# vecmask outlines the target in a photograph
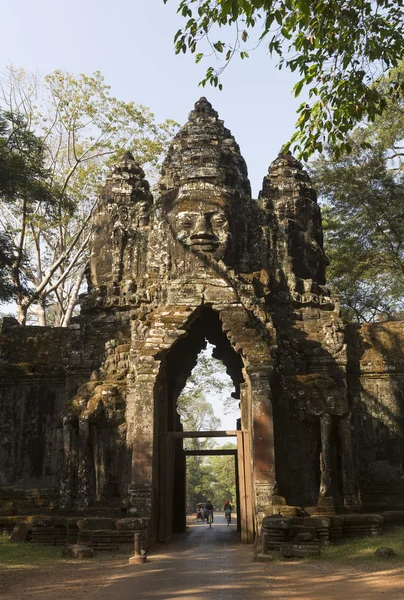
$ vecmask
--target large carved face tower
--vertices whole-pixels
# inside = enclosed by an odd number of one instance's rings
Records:
[[[155,515],[160,501],[160,515],[166,515],[156,473],[170,486],[167,476],[171,469],[162,454],[161,437],[180,432],[181,426],[175,403],[206,339],[215,344],[218,357],[222,359],[232,376],[239,398],[246,456],[251,452],[253,507],[249,517],[258,519],[289,499],[301,505],[316,501],[321,483],[322,496],[332,496],[339,485],[340,474],[330,475],[333,459],[329,441],[335,429],[333,420],[344,418],[348,412],[344,383],[346,357],[337,307],[324,286],[325,258],[322,245],[321,217],[314,190],[301,164],[290,155],[281,155],[271,164],[258,200],[252,200],[246,165],[236,141],[205,97],[200,99],[173,140],[163,166],[157,194],[152,198],[143,172],[127,154],[108,179],[96,213],[90,272],[93,286],[82,312],[122,324],[127,336],[130,321],[130,360],[116,360],[121,379],[125,377],[125,389],[119,388],[120,397],[126,398],[127,447],[131,453],[131,479],[128,489],[128,504],[142,515]],[[300,435],[303,451],[297,458],[289,453],[284,441]],[[176,482],[185,478],[178,447],[174,467]],[[110,348],[105,375],[114,363],[114,350]],[[323,444],[324,467],[320,473],[319,444]]]
[[[181,244],[202,256],[207,255],[217,260],[222,260],[229,265],[235,265],[243,252],[246,240],[246,214],[248,210],[251,193],[246,164],[233,137],[209,102],[203,96],[195,105],[187,123],[175,137],[163,165],[161,179],[159,184],[160,196],[169,225],[175,237]]]
[[[124,154],[107,179],[94,213],[88,274],[89,290],[82,298],[80,316],[72,329],[13,327],[0,340],[0,359],[8,384],[2,388],[5,409],[0,404],[0,431],[7,443],[0,450],[0,497],[21,497],[34,513],[33,499],[76,512],[98,510],[104,515],[124,514],[128,518],[113,531],[120,537],[119,527],[133,540],[133,528],[141,529],[153,540],[169,541],[173,530],[185,530],[185,459],[177,400],[207,339],[232,378],[241,409],[240,429],[232,433],[237,439],[242,541],[252,541],[264,518],[280,511],[296,515],[300,506],[311,514],[331,514],[359,503],[361,494],[373,506],[375,498],[362,482],[368,480],[391,491],[386,507],[396,502],[390,481],[403,479],[402,452],[402,393],[390,380],[393,368],[377,358],[381,373],[374,373],[373,356],[367,357],[377,332],[369,331],[363,349],[357,338],[347,355],[347,338],[336,303],[325,286],[326,257],[324,253],[320,210],[310,179],[300,163],[289,154],[281,154],[270,166],[258,199],[252,200],[246,165],[233,137],[207,99],[201,97],[173,141],[163,165],[157,193],[152,194],[145,175],[130,153]],[[369,381],[358,378],[365,367]],[[368,461],[354,461],[362,453]],[[10,386],[19,391],[10,396]]]

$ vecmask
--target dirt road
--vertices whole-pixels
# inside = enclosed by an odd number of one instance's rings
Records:
[[[127,556],[104,557],[100,556],[90,561],[53,561],[39,567],[23,566],[5,569],[0,566],[0,600],[159,600],[351,600],[404,600],[404,586],[403,567],[385,562],[363,563],[359,565],[332,563],[323,561],[307,562],[253,563],[251,548],[240,544],[235,525],[227,526],[223,514],[215,515],[215,521],[211,529],[204,523],[192,523],[186,534],[179,536],[173,544],[159,547],[150,555],[150,562],[144,565],[129,565]]]
[[[344,600],[350,598],[357,600],[404,600],[404,583],[401,569],[386,569],[385,564],[375,572],[374,562],[370,571],[350,567],[319,562],[313,563],[296,563],[266,564],[251,562],[251,548],[240,544],[235,524],[228,527],[223,514],[215,515],[215,521],[211,529],[204,523],[192,524],[186,534],[178,538],[173,544],[158,550],[146,565],[128,568],[127,573],[101,590],[85,596],[83,600],[139,600],[143,599],[154,600],[250,600]]]

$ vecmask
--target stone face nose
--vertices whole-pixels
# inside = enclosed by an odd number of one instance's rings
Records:
[[[194,229],[191,235],[191,240],[200,239],[215,239],[214,235],[211,228],[210,222],[206,215],[200,215],[197,219]]]

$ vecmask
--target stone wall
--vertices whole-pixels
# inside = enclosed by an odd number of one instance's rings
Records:
[[[348,372],[349,392],[352,409],[352,425],[354,433],[356,465],[360,487],[362,504],[368,509],[381,509],[387,504],[393,508],[404,506],[404,321],[387,321],[347,327],[346,334],[348,345]]]
[[[60,434],[61,416],[68,399],[66,392],[66,364],[70,350],[73,362],[77,358],[77,364],[81,363],[79,335],[74,331],[66,330],[62,331],[49,328],[44,332],[35,327],[15,327],[3,328],[3,334],[0,339],[1,372],[0,403],[0,493],[6,503],[5,507],[24,510],[24,505],[31,502],[36,506],[46,506],[57,498],[60,468]],[[69,383],[74,388],[73,378]]]
[[[83,327],[75,326],[69,329],[31,326],[21,327],[12,319],[5,319],[0,338],[0,498],[2,510],[12,513],[19,512],[46,511],[60,505],[60,491],[63,481],[63,422],[70,404],[81,384],[89,380],[92,372],[100,366],[104,356],[105,342],[116,328],[104,323],[103,332],[91,326]]]
[[[143,171],[128,152],[124,155],[108,176],[94,214],[88,273],[88,292],[81,297],[81,313],[71,329],[23,328],[6,321],[0,341],[0,368],[2,374],[0,476],[3,511],[53,509],[73,513],[125,516],[150,520],[150,539],[169,540],[173,528],[184,529],[184,519],[172,519],[172,503],[183,507],[185,464],[180,442],[169,448],[168,433],[182,430],[175,403],[207,339],[212,342],[232,378],[241,406],[241,428],[247,432],[252,515],[257,532],[265,515],[304,508],[311,514],[328,514],[372,505],[401,506],[403,449],[402,430],[403,391],[402,324],[390,323],[344,329],[337,302],[325,285],[326,257],[324,253],[320,210],[308,174],[293,156],[281,154],[270,166],[258,200],[252,200],[246,165],[234,138],[205,97],[200,99],[173,141],[163,166],[157,194],[153,197]]]

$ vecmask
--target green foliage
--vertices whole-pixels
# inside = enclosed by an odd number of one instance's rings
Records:
[[[12,266],[15,260],[16,252],[14,241],[7,231],[3,232],[0,232],[0,304],[9,302],[13,297],[17,290],[16,286],[13,283],[13,278],[12,274],[13,268]]]
[[[343,314],[347,321],[369,321],[384,315],[404,310],[404,178],[402,142],[404,135],[404,99],[394,102],[389,100],[385,113],[371,124],[366,124],[356,129],[350,141],[351,153],[343,155],[336,159],[332,148],[312,164],[314,182],[321,195],[326,252],[330,261],[327,276],[335,291],[341,298]],[[388,88],[389,76],[380,80],[379,86]],[[398,73],[404,74],[404,63],[397,68]]]
[[[404,309],[404,178],[402,172],[391,172],[386,165],[386,159],[378,149],[341,157],[338,161],[322,158],[314,164],[315,181],[324,202],[323,219],[326,252],[329,259],[328,279],[341,299],[344,317],[349,321],[369,321],[375,319],[379,313],[393,313]]]
[[[235,461],[234,456],[215,456],[205,457],[191,456],[187,458],[187,486],[186,495],[188,511],[193,512],[197,503],[206,501],[210,499],[215,507],[219,507],[223,508],[225,501],[229,498],[234,507],[236,500]],[[223,449],[236,449],[235,444],[229,443],[222,446]]]
[[[38,202],[32,211],[27,210],[25,193],[16,195],[8,212],[3,212],[0,224],[13,232],[18,255],[15,283],[18,288],[22,276],[29,282],[29,291],[21,289],[16,299],[19,306],[19,319],[23,324],[29,307],[37,306],[39,324],[46,324],[44,311],[50,303],[57,303],[59,314],[56,322],[66,327],[84,275],[90,226],[89,218],[101,184],[109,167],[126,150],[130,150],[152,179],[158,164],[176,128],[176,124],[170,120],[160,124],[155,122],[154,114],[146,107],[130,102],[125,102],[113,97],[100,71],[90,76],[83,74],[77,76],[57,70],[42,79],[21,69],[8,68],[0,76],[0,106],[13,117],[15,136],[20,132],[15,115],[24,114],[26,135],[31,135],[34,150],[36,141],[48,176],[49,191],[53,199],[52,211],[43,205],[43,198],[37,198]],[[7,164],[6,172],[11,179],[21,170]],[[24,270],[21,256],[24,251],[27,259]]]
[[[0,110],[0,195],[5,211],[11,211],[17,202],[25,202],[27,212],[31,217],[39,203],[46,211],[51,211],[53,202],[49,181],[49,173],[45,167],[45,151],[43,141],[30,130],[27,120],[24,116],[18,113],[8,112]],[[22,253],[19,258],[16,241],[6,219],[0,232],[0,302],[8,302],[19,290],[25,288],[25,281],[23,277],[16,281],[15,270],[26,265],[26,257]]]
[[[45,149],[43,140],[35,135],[30,129],[27,120],[22,114],[4,111],[0,109],[0,194],[8,203],[19,197],[28,197],[32,200],[51,199],[48,182],[49,174],[44,165],[45,159]]]
[[[50,561],[56,561],[62,559],[62,553],[61,549],[49,546],[41,546],[36,544],[26,543],[12,543],[8,541],[9,535],[0,535],[0,563],[3,568],[12,568],[16,566],[39,566],[44,563]]]
[[[374,554],[376,549],[382,546],[391,548],[396,552],[397,556],[389,559],[389,563],[393,564],[397,567],[397,563],[403,563],[404,555],[404,526],[396,525],[385,529],[383,533],[383,537],[373,536],[340,541],[341,543],[324,547],[320,556],[320,560],[327,561],[358,563],[366,561],[381,561]]]
[[[196,364],[182,392],[177,401],[177,407],[185,430],[193,431],[210,430],[216,430],[220,424],[220,420],[215,417],[209,398],[212,395],[220,395],[223,401],[224,412],[233,410],[238,401],[231,397],[231,392],[235,389],[229,377],[224,373],[225,369],[222,362],[208,355],[208,349],[200,353]],[[191,445],[197,442],[187,439],[188,449],[196,449]],[[207,444],[213,443],[209,439],[202,443]]]
[[[196,511],[196,503],[205,502],[209,499],[212,500],[212,473],[204,457],[196,456],[188,456],[186,464],[186,498],[187,512],[191,513]]]
[[[223,508],[226,500],[229,499],[234,507],[236,503],[236,492],[235,469],[235,460],[234,456],[210,456],[207,461],[207,466],[211,474],[211,491],[212,501],[215,507],[219,507]],[[236,445],[232,443],[227,443],[222,446],[223,449],[237,449]]]
[[[224,367],[221,362],[208,355],[208,351],[204,350],[198,357],[197,363],[188,379],[185,387],[177,401],[177,410],[181,417],[182,424],[185,431],[216,431],[220,426],[220,419],[215,416],[212,405],[208,399],[212,394],[219,395],[223,398],[227,410],[232,410],[235,402],[230,396],[233,386],[228,377],[223,376]],[[190,512],[194,511],[196,503],[211,499],[215,506],[221,490],[225,490],[227,494],[231,485],[221,467],[220,460],[230,459],[233,464],[232,475],[234,484],[234,457],[215,457],[189,456],[187,460],[187,486],[186,493],[187,505]],[[215,443],[213,438],[192,438],[184,440],[184,448],[191,450],[202,450],[214,448]],[[221,459],[215,462],[212,458]]]
[[[248,58],[250,49],[262,43],[266,45],[270,54],[278,57],[278,66],[296,73],[299,78],[293,89],[294,96],[299,96],[305,88],[308,98],[299,106],[296,131],[285,150],[291,146],[305,160],[316,151],[321,152],[325,143],[332,143],[337,155],[350,151],[347,135],[359,121],[365,118],[372,121],[385,110],[388,99],[403,98],[404,82],[402,77],[392,77],[385,89],[373,85],[382,74],[396,67],[404,55],[404,16],[402,3],[391,0],[350,2],[294,0],[180,0],[177,11],[186,21],[184,27],[177,32],[174,38],[176,52],[196,52],[202,44],[208,45],[209,52],[221,60],[220,69],[208,68],[201,85],[210,84],[221,89],[220,74],[237,53],[242,59]],[[225,42],[223,29],[232,31],[232,42]],[[197,52],[196,63],[203,59],[204,53]],[[257,39],[251,41],[254,33]]]

